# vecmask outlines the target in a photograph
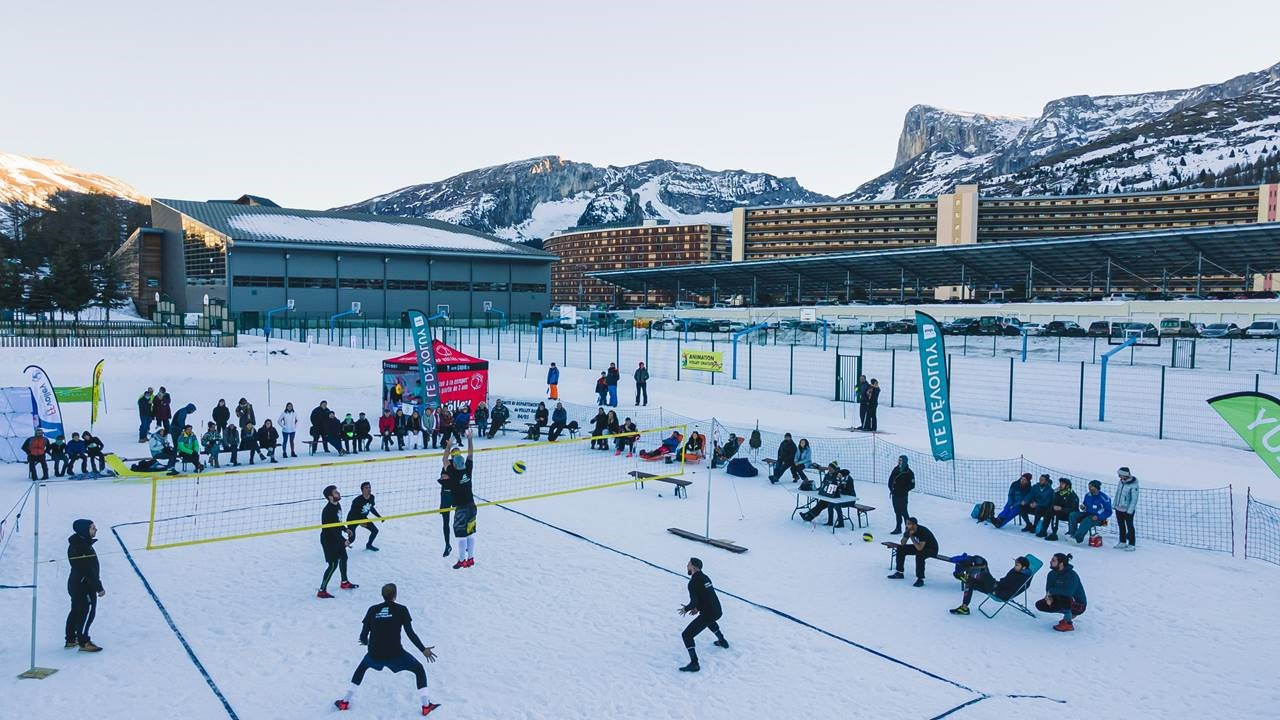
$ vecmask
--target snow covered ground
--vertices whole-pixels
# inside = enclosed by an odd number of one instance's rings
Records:
[[[1072,551],[1091,603],[1072,634],[1054,633],[1050,616],[952,617],[960,592],[942,562],[933,562],[924,588],[885,579],[887,556],[880,544],[790,519],[792,495],[760,478],[731,480],[693,467],[688,501],[654,487],[622,487],[480,510],[476,568],[454,571],[440,554],[439,520],[434,516],[385,523],[377,554],[353,550],[352,579],[362,586],[327,602],[313,598],[323,565],[313,532],[148,552],[145,546],[148,485],[99,481],[48,484],[42,512],[38,663],[60,671],[42,682],[13,679],[26,666],[28,591],[0,589],[0,615],[9,621],[0,649],[10,679],[0,681],[0,717],[216,718],[229,716],[139,579],[144,578],[230,707],[239,718],[301,718],[329,712],[360,656],[359,620],[382,582],[397,582],[420,635],[441,657],[428,671],[441,718],[707,718],[835,716],[933,718],[961,705],[952,718],[1039,717],[1274,717],[1280,693],[1268,668],[1280,661],[1280,627],[1266,621],[1267,601],[1280,587],[1280,568],[1227,555],[1143,542],[1134,554],[1043,541],[971,523],[966,505],[926,496],[912,498],[912,511],[938,535],[943,553],[981,553],[1002,573],[1016,554]],[[99,426],[110,450],[139,456],[133,400],[145,385],[167,385],[176,403],[195,402],[201,423],[218,397],[253,400],[260,417],[277,415],[287,399],[304,413],[324,398],[337,410],[377,412],[380,352],[274,343],[290,355],[266,357],[260,340],[248,339],[238,349],[31,349],[0,352],[0,385],[20,385],[22,366],[40,363],[60,385],[80,384],[99,357],[107,357],[108,415]],[[963,457],[1026,457],[1067,471],[1106,477],[1128,464],[1147,486],[1206,488],[1230,482],[1265,499],[1280,500],[1280,485],[1257,458],[1232,448],[960,416],[955,431]],[[840,405],[812,397],[653,379],[650,403],[684,415],[830,438],[849,423]],[[96,520],[105,586],[92,637],[107,649],[98,656],[62,650],[66,538],[77,516]],[[685,661],[676,607],[685,601],[683,565],[690,554],[702,557],[723,598],[728,651],[699,642],[704,671],[693,678],[674,670]],[[350,717],[410,717],[416,700],[410,676],[370,673],[354,701]],[[18,529],[6,523],[0,585],[30,582],[32,528],[29,504]],[[541,396],[543,369],[503,360],[491,366],[492,395],[525,398]],[[884,407],[880,423],[892,443],[926,447],[919,411]],[[893,527],[883,487],[863,480],[859,486],[877,542]],[[710,534],[751,548],[738,556],[676,538],[666,528],[704,529],[710,480]],[[0,510],[6,510],[28,488],[23,467],[0,466]],[[561,382],[566,399],[588,404],[594,370],[567,368]],[[71,429],[85,426],[87,405],[66,405]]]

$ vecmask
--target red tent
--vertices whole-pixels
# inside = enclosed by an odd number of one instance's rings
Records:
[[[480,402],[487,400],[488,373],[488,361],[468,355],[438,340],[432,340],[439,377],[442,402],[451,407],[467,404],[473,412]],[[421,410],[421,387],[417,367],[416,352],[411,351],[403,355],[386,359],[382,363],[384,409],[395,410],[397,405],[404,405],[407,414],[414,408]],[[401,387],[401,393],[394,392],[397,385]]]

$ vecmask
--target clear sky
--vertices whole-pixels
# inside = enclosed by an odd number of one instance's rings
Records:
[[[1093,2],[886,2],[645,0],[640,2],[305,0],[5,2],[0,3],[0,67],[7,69],[0,112],[0,151],[56,158],[78,167],[117,176],[153,196],[201,199],[256,193],[293,207],[330,207],[475,168],[549,153],[604,166],[661,158],[794,176],[809,189],[838,195],[891,168],[904,111],[918,103],[996,114],[1038,115],[1045,101],[1063,96],[1168,89],[1220,81],[1279,62],[1280,4],[1259,2]]]

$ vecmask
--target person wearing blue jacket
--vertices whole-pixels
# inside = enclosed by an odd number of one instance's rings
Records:
[[[997,528],[1001,528],[1011,520],[1018,515],[1022,501],[1030,491],[1032,486],[1030,473],[1024,473],[1011,484],[1008,491],[1006,504],[996,518],[992,521],[992,525]]]
[[[551,415],[551,425],[548,434],[548,441],[552,442],[556,441],[566,428],[568,424],[567,412],[562,403],[557,402],[556,406]]]
[[[558,391],[558,384],[560,376],[560,371],[554,362],[552,362],[547,374],[548,394],[549,399],[555,400],[559,398]]]
[[[1111,516],[1112,512],[1111,499],[1101,491],[1101,483],[1096,480],[1091,480],[1088,486],[1088,491],[1082,500],[1083,510],[1078,510],[1069,514],[1069,526],[1068,531],[1074,538],[1078,544],[1083,542],[1090,530]]]
[[[1032,486],[1024,497],[1020,505],[1020,516],[1024,524],[1023,532],[1035,533],[1037,529],[1035,517],[1046,511],[1052,504],[1054,493],[1049,474],[1041,474],[1036,484]]]
[[[1034,604],[1038,611],[1049,613],[1062,613],[1063,617],[1054,627],[1055,631],[1066,632],[1074,630],[1073,619],[1086,611],[1087,599],[1081,580],[1071,564],[1072,554],[1055,553],[1050,559],[1050,568],[1046,580],[1046,596]]]
[[[86,473],[88,470],[87,448],[85,443],[80,437],[80,433],[73,433],[71,440],[66,443],[66,458],[65,473],[72,476],[74,472],[73,466],[78,459],[81,464],[81,473]]]
[[[471,420],[470,404],[465,403],[453,414],[453,431],[456,442],[460,445],[463,441],[464,436],[469,427]]]

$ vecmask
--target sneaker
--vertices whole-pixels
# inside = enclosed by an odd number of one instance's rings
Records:
[[[64,647],[65,649],[69,649],[77,647],[77,642],[74,640],[66,640]]]
[[[1041,531],[1036,532],[1036,537],[1043,538],[1047,537],[1047,533],[1045,531],[1041,530]]]
[[[963,605],[948,611],[954,615],[959,615],[966,616],[970,615],[970,611],[968,607]]]
[[[924,585],[924,579],[922,578],[917,578],[915,582],[913,583],[913,587],[923,587]]]
[[[630,458],[634,457],[634,453],[632,452],[628,452],[625,457]]]
[[[724,638],[720,638],[713,643],[713,645],[726,649],[730,648],[728,642]]]
[[[1052,627],[1055,631],[1064,632],[1069,632],[1075,630],[1072,621],[1062,620]]]
[[[449,557],[452,553],[452,549],[450,545],[446,545],[443,554],[442,552],[442,557]]]
[[[679,668],[680,671],[685,672],[700,672],[700,666],[695,662],[691,662],[686,665]]]
[[[349,710],[350,704],[348,701],[339,699],[341,700],[335,700],[333,704],[340,711],[344,711]]]
[[[1030,533],[1034,532],[1034,528],[1032,525],[1028,524],[1022,528],[1022,532]]]
[[[322,589],[317,592],[316,597],[323,599],[331,599],[335,597],[326,591]]]
[[[422,715],[427,716],[441,705],[437,703],[431,703],[422,706]]]
[[[1131,544],[1126,544],[1123,549],[1126,551],[1131,552],[1136,551],[1136,546]]]
[[[615,457],[621,455],[621,450],[617,450],[614,454]]]
[[[1055,533],[1051,533],[1045,536],[1046,541],[1058,541],[1058,535]]]
[[[79,652],[88,652],[93,653],[100,652],[103,648],[95,644],[91,641],[85,641],[79,645]]]
[[[340,589],[349,590],[355,589],[359,587],[357,584],[352,583],[348,581],[342,581],[340,584]]]
[[[901,572],[895,572],[887,576],[888,579],[904,579],[905,575]]]
[[[464,567],[469,568],[473,567],[475,563],[475,562],[474,558],[468,558],[465,562],[465,563]]]
[[[467,567],[465,560],[458,560],[452,567],[452,569],[459,569]]]
[[[1124,550],[1127,545],[1127,543],[1123,542],[1118,542],[1117,544],[1113,546],[1113,549]]]
[[[366,544],[366,550],[374,551],[376,552],[381,550],[377,547],[370,544]]]

